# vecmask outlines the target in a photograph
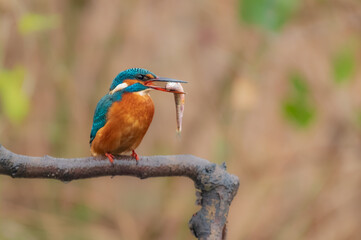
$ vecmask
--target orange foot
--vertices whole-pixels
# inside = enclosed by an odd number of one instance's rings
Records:
[[[131,156],[135,158],[138,164],[139,157],[133,149],[132,152]]]
[[[107,156],[111,164],[112,163],[113,165],[114,159],[114,155],[113,155],[109,153],[105,153],[105,156]]]

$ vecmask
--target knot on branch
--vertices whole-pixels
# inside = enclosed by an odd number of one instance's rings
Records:
[[[230,204],[237,192],[239,185],[239,178],[230,174],[225,171],[226,167],[224,163],[220,165],[209,163],[205,167],[198,169],[199,172],[195,181],[195,185],[196,189],[200,190],[199,198],[196,202],[203,207],[195,214],[194,214],[189,223],[189,226],[193,234],[200,239],[225,239],[225,228]]]
[[[7,154],[2,154],[0,157],[0,164],[1,168],[5,169],[8,171],[5,173],[13,178],[17,177],[18,171],[22,169],[20,165],[20,163],[16,163],[12,161],[11,160],[11,155]],[[3,148],[1,144],[0,147],[1,148]]]

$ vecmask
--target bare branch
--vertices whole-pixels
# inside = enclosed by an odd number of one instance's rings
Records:
[[[179,176],[185,176],[190,178],[194,181],[196,189],[200,191],[198,203],[202,206],[200,210],[194,214],[189,222],[189,226],[193,234],[200,239],[225,239],[225,228],[230,205],[239,187],[239,178],[226,172],[225,165],[217,165],[206,160],[190,155],[158,156],[141,157],[138,164],[130,156],[118,156],[113,165],[109,161],[104,158],[96,158],[92,157],[84,158],[54,158],[49,156],[39,157],[32,157],[16,154],[6,149],[0,145],[0,174],[8,175],[14,178],[50,178],[64,181],[105,176],[127,175],[137,177],[142,179],[150,177]]]

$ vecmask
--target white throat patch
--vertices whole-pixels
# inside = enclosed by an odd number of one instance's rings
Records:
[[[140,91],[137,92],[135,93],[141,96],[148,95],[150,90],[151,89],[147,89]]]

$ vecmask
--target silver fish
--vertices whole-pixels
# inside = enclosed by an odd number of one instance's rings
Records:
[[[182,130],[182,121],[184,109],[185,99],[185,94],[183,93],[175,93],[177,92],[174,93],[174,97],[176,108],[176,114],[177,128],[176,130],[177,134],[180,134]],[[172,82],[168,82],[165,87],[167,89],[166,90],[184,92],[182,85],[179,83]]]

